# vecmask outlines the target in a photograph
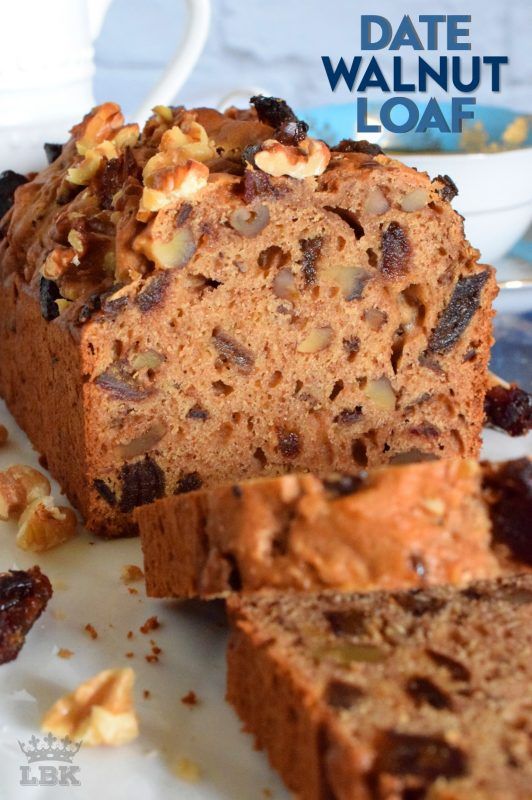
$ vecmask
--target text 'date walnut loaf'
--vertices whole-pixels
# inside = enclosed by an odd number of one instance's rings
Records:
[[[330,588],[346,591],[419,587],[442,583],[464,584],[473,580],[496,576],[502,570],[512,572],[532,569],[532,537],[529,530],[532,517],[532,461],[526,458],[496,464],[456,458],[424,463],[381,467],[355,474],[318,477],[312,474],[292,474],[274,478],[254,479],[162,499],[138,509],[135,513],[141,536],[148,594],[158,597],[212,597],[270,589],[314,591]]]
[[[60,150],[48,149],[55,161],[30,181],[6,178],[15,200],[1,223],[0,392],[92,530],[114,536],[132,530],[131,510],[158,497],[244,477],[310,469],[323,473],[417,456],[470,456],[478,454],[491,332],[491,303],[496,290],[491,268],[477,264],[477,253],[464,238],[462,221],[449,204],[456,187],[448,178],[431,179],[361,143],[343,142],[335,150],[307,136],[307,128],[282,101],[258,97],[248,112],[158,107],[140,135],[136,125],[124,125],[119,108],[111,102],[97,108],[73,129],[71,140]]]
[[[532,763],[530,756],[532,687],[532,575],[523,575],[473,584],[468,589],[436,588],[398,593],[295,595],[267,594],[229,601],[234,630],[228,653],[228,696],[244,723],[299,800],[528,800],[532,795]]]

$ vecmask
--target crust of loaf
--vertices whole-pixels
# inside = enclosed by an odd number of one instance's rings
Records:
[[[481,489],[481,469],[475,461],[456,459],[378,468],[361,478],[336,476],[323,481],[313,475],[289,475],[271,479],[254,480],[163,499],[138,509],[135,515],[141,534],[148,594],[158,597],[217,597],[236,591],[245,593],[271,588],[305,591],[332,588],[346,591],[417,587],[443,583],[460,584],[497,575],[499,568],[490,546],[490,519]]]

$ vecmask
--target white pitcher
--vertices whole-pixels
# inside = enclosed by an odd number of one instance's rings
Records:
[[[1,3],[0,21],[2,40],[0,48],[0,170],[9,169],[24,173],[44,166],[43,142],[65,142],[69,130],[94,104],[92,81],[94,70],[94,42],[98,35],[111,0],[15,0]],[[153,105],[170,103],[188,77],[202,52],[208,32],[210,16],[210,0],[186,0],[188,11],[187,27],[162,77],[145,99],[133,119],[142,122],[147,118]]]

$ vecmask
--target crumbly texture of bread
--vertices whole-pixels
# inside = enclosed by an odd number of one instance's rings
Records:
[[[139,140],[123,123],[117,107],[108,103],[87,116],[53,164],[15,191],[14,206],[3,219],[0,251],[0,393],[92,530],[111,536],[133,532],[132,509],[157,498],[231,480],[296,471],[345,471],[413,457],[475,456],[479,452],[495,283],[492,268],[477,264],[478,252],[464,239],[462,220],[450,206],[447,181],[427,177],[386,156],[333,150],[327,170],[310,178],[273,177],[242,158],[277,132],[254,112],[170,109],[149,121]],[[166,158],[161,142],[165,132],[190,129],[200,125],[211,152],[197,167],[209,169],[206,186],[155,211],[143,210],[149,160]],[[157,186],[173,186],[166,167],[157,178]],[[82,173],[100,164],[88,179]]]
[[[273,593],[243,599],[233,598],[229,603],[233,632],[228,653],[228,696],[249,731],[299,800],[528,800],[532,792],[532,761],[530,754],[532,687],[532,576],[524,575],[477,583],[464,590],[443,587],[400,593],[294,595]]]
[[[270,588],[307,591],[324,589],[361,590],[417,587],[444,583],[461,584],[498,575],[500,568],[492,550],[489,508],[482,490],[482,471],[477,461],[456,458],[408,465],[380,467],[357,475],[333,475],[321,478],[311,474],[292,474],[270,479],[256,479],[163,499],[137,509],[135,516],[141,535],[148,595],[159,597],[215,597],[234,592],[250,592]]]

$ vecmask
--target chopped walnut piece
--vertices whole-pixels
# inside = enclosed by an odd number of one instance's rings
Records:
[[[310,138],[305,138],[298,146],[284,145],[274,139],[264,141],[260,150],[256,153],[254,158],[256,167],[276,178],[285,175],[298,179],[302,179],[313,176],[321,175],[327,167],[331,156],[329,148],[324,142]]]
[[[0,423],[0,446],[3,445],[7,442],[8,438],[8,432],[6,428],[2,425]]]
[[[76,251],[71,247],[64,247],[58,246],[51,251],[47,256],[41,267],[41,273],[43,277],[49,280],[56,280],[64,274],[71,265],[76,255]]]
[[[30,503],[20,517],[16,543],[21,549],[37,552],[46,551],[63,543],[74,536],[77,526],[77,519],[73,510],[68,507],[57,506],[53,498],[49,496],[40,498]]]
[[[126,584],[139,581],[143,579],[144,574],[141,568],[136,565],[130,564],[123,566],[121,572],[121,577],[122,581]]]
[[[333,338],[333,329],[329,326],[320,327],[312,328],[306,337],[298,344],[297,349],[298,353],[315,353],[325,349],[330,345]]]
[[[50,494],[51,488],[48,479],[36,469],[25,465],[13,465],[6,470],[0,472],[0,520],[17,519],[27,506],[34,501]]]
[[[135,678],[134,671],[130,668],[104,670],[83,683],[72,692],[59,699],[47,712],[42,721],[42,729],[60,738],[83,741],[84,746],[110,745],[115,746],[126,744],[138,736],[138,722],[134,708],[132,691]]]
[[[216,153],[204,128],[188,115],[181,123],[165,131],[161,138],[158,152],[148,160],[143,171],[144,186],[138,218],[147,220],[147,214],[165,207],[178,199],[191,196],[206,185],[209,173],[209,169],[204,162],[214,158]]]

